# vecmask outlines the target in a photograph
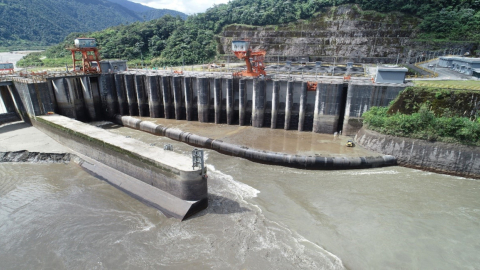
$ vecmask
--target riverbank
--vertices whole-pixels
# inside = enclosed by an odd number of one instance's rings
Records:
[[[413,168],[447,174],[465,177],[480,179],[480,151],[479,147],[461,145],[459,144],[451,144],[440,142],[431,142],[423,140],[386,135],[367,129],[364,126],[357,134],[355,138],[356,142],[369,150],[388,155],[394,155],[397,159],[398,165]]]

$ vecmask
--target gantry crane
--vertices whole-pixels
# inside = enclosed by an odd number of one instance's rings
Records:
[[[238,58],[246,62],[247,70],[239,72],[234,73],[234,76],[251,77],[257,77],[261,75],[266,76],[265,68],[264,63],[266,52],[265,50],[252,51],[250,47],[250,41],[238,40],[236,41],[232,41],[232,50],[236,56]]]
[[[73,68],[74,72],[76,70],[77,62],[81,62],[80,70],[85,73],[101,73],[100,58],[99,53],[96,42],[95,38],[76,38],[75,41],[75,48],[68,48],[72,52]],[[77,51],[81,53],[81,59],[78,59],[76,56]],[[96,67],[92,64],[96,62]]]

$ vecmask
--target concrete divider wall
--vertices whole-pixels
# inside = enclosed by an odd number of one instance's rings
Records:
[[[133,139],[111,133],[107,131],[59,115],[40,116],[33,124],[54,139],[80,154],[92,159],[141,181],[145,184],[140,193],[136,193],[137,197],[148,193],[153,189],[158,189],[164,192],[164,198],[157,198],[157,206],[168,215],[182,219],[207,207],[208,202],[207,181],[199,169],[191,169],[191,158],[169,151],[164,150],[158,147],[153,147]],[[131,121],[132,126],[148,129],[148,125],[142,125],[137,121]],[[95,173],[105,178],[109,178],[109,175],[102,175],[102,171],[96,170],[87,164],[87,169],[93,169]],[[135,183],[125,183],[119,187],[128,192],[134,192],[127,188]],[[115,177],[107,181],[115,183]]]
[[[86,110],[89,120],[100,120],[102,116],[101,113],[101,102],[100,97],[98,91],[93,91],[91,85],[90,78],[87,76],[82,76],[79,78],[83,93],[83,94],[85,105]]]
[[[114,121],[118,124],[151,133],[156,135],[168,137],[175,140],[184,142],[192,145],[215,150],[222,153],[234,156],[245,158],[253,161],[270,164],[307,169],[351,169],[370,168],[395,165],[397,160],[392,156],[386,155],[374,157],[332,157],[310,156],[305,156],[286,154],[253,149],[247,147],[236,145],[186,132],[176,129],[169,128],[146,121],[142,121],[133,117],[127,116],[116,116]]]
[[[140,75],[136,74],[134,78],[135,84],[135,89],[137,97],[139,115],[142,116],[146,117],[150,116],[149,108],[148,95],[148,91],[146,91],[145,84],[145,79],[146,81],[145,75]]]
[[[119,113],[122,115],[129,115],[128,102],[126,94],[125,86],[125,82],[124,75],[122,74],[115,74],[114,76],[116,92],[119,105]]]
[[[480,148],[472,146],[464,146],[456,144],[450,144],[439,142],[430,142],[422,140],[391,136],[372,131],[365,128],[361,128],[356,135],[355,139],[357,143],[368,149],[381,153],[395,156],[399,165],[409,167],[462,176],[467,177],[480,178]]]
[[[110,119],[114,117],[114,115],[118,114],[119,110],[118,98],[117,97],[115,85],[114,74],[103,74],[98,77],[99,90],[100,94],[102,103],[102,108],[103,114],[106,119]]]
[[[139,114],[137,96],[135,88],[135,75],[131,74],[125,74],[124,77],[124,81],[127,100],[129,111],[129,115],[132,116],[138,116]]]
[[[358,84],[350,83],[348,86],[348,92],[346,101],[343,125],[343,135],[355,135],[363,125],[362,120],[362,114],[373,106],[388,106],[390,102],[396,98],[400,92],[405,89],[408,85],[393,85],[377,84],[373,85],[369,84]]]
[[[163,116],[164,114],[163,109],[161,106],[161,98],[158,80],[157,76],[146,76],[146,83],[145,85],[148,98],[148,102],[150,117],[155,118],[159,118]]]

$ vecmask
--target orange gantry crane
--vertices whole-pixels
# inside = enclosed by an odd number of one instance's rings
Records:
[[[100,58],[99,52],[97,46],[95,38],[76,38],[75,41],[75,48],[69,48],[72,54],[73,66],[73,71],[77,70],[77,63],[82,65],[79,65],[81,71],[85,73],[101,73]],[[82,58],[77,58],[78,54],[76,53],[79,52]],[[96,62],[96,66],[92,64]]]
[[[238,40],[236,41],[232,41],[232,50],[236,56],[238,58],[246,62],[247,70],[239,72],[234,73],[234,76],[249,77],[257,77],[261,75],[266,76],[265,67],[264,63],[266,52],[265,50],[252,51],[250,47],[250,41]]]

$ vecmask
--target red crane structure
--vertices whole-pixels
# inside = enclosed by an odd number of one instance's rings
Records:
[[[250,77],[257,77],[261,75],[266,76],[265,67],[264,63],[266,52],[265,50],[252,51],[250,47],[250,41],[238,40],[236,41],[232,41],[232,50],[236,56],[238,58],[246,62],[247,70],[239,72],[234,73],[233,76]]]
[[[87,73],[101,73],[100,58],[99,52],[97,46],[95,38],[76,38],[75,41],[75,48],[68,48],[72,52],[73,68],[74,72],[77,66],[81,61],[80,71]],[[80,52],[81,58],[77,58],[78,55],[77,52]],[[96,67],[92,64],[96,62]]]

